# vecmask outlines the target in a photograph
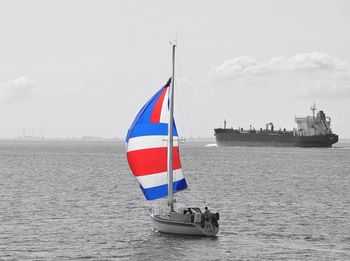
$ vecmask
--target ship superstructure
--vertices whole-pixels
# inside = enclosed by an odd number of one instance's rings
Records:
[[[298,127],[296,131],[296,134],[300,136],[313,136],[324,135],[333,134],[330,125],[331,127],[331,118],[326,116],[324,112],[322,110],[318,111],[316,117],[315,116],[316,106],[314,103],[313,105],[310,109],[312,110],[313,114],[313,116],[301,117],[295,117],[295,122],[297,123]]]

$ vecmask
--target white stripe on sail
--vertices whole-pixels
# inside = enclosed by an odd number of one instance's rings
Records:
[[[144,149],[154,148],[167,147],[167,144],[168,136],[157,135],[153,135],[151,136],[142,136],[136,137],[129,139],[127,147],[127,152],[132,151]],[[178,137],[174,137],[173,147],[174,146],[178,146]]]
[[[167,172],[161,172],[163,173],[151,174],[152,175],[138,176],[136,177],[143,188],[149,188],[163,185],[168,184],[168,181]],[[184,178],[182,171],[182,169],[178,169],[173,171],[173,182],[178,181]]]
[[[168,117],[167,119],[168,113],[168,97],[169,87],[168,87],[166,92],[164,98],[161,110],[160,119],[160,123],[168,123]]]

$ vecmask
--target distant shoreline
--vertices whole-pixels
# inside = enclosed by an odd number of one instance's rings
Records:
[[[45,142],[49,141],[64,142],[70,141],[75,142],[124,142],[124,139],[118,138],[32,138],[34,139],[26,138],[27,139],[19,138],[0,138],[0,141],[5,141],[26,142]],[[189,138],[184,140],[185,144],[187,142],[203,142],[216,143],[214,137],[212,138],[200,137],[198,138]],[[342,143],[350,143],[350,138],[346,138],[344,139],[339,139],[338,143],[334,144],[334,146],[338,145]]]

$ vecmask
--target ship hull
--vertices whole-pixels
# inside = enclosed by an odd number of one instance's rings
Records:
[[[215,129],[215,134],[216,142],[218,146],[233,146],[256,147],[264,147],[266,146],[273,147],[331,147],[334,143],[338,142],[338,135],[333,134],[314,136],[294,136],[292,132],[285,133],[275,132],[267,132],[245,133],[238,132],[231,129]]]

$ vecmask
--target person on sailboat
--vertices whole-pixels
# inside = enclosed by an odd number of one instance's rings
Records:
[[[187,213],[192,214],[193,214],[192,210],[190,209],[192,208],[188,208]]]
[[[207,222],[208,221],[210,217],[210,210],[209,212],[208,207],[205,207],[204,218]]]
[[[194,221],[194,212],[190,209],[192,208],[188,208],[185,213],[190,219],[193,224]]]
[[[202,229],[204,226],[206,221],[209,221],[210,214],[210,210],[209,212],[208,207],[205,207],[205,211],[203,215],[202,213],[201,222]]]

